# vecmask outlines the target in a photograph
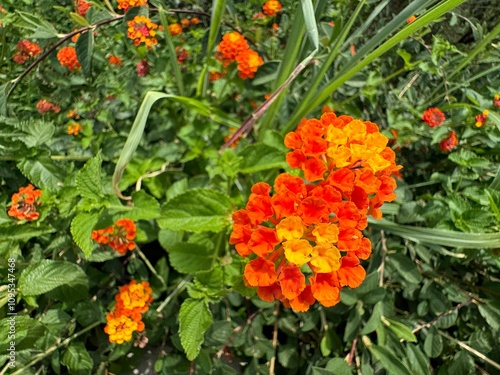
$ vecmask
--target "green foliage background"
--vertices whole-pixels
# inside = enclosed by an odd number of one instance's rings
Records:
[[[400,1],[283,1],[284,11],[274,18],[252,19],[264,2],[227,0],[178,3],[151,1],[149,8],[133,8],[124,15],[115,13],[115,2],[94,0],[85,18],[77,15],[72,1],[2,0],[6,13],[0,13],[0,200],[0,374],[125,374],[148,366],[162,374],[440,374],[500,374],[500,166],[499,161],[500,115],[492,100],[500,92],[498,7],[494,1],[432,0]],[[368,276],[360,288],[342,291],[341,303],[328,309],[317,306],[302,314],[260,300],[241,280],[245,262],[228,246],[232,212],[244,206],[254,182],[271,182],[280,171],[287,170],[283,138],[305,116],[319,116],[324,104],[338,112],[376,122],[391,140],[403,169],[396,201],[383,207],[384,219],[371,221],[367,231],[375,251],[364,265]],[[148,342],[111,345],[103,329],[118,287],[133,279],[150,281],[156,299],[144,317]],[[253,80],[241,81],[232,67],[224,79],[208,81],[210,71],[222,69],[213,54],[223,32],[239,29],[266,61]],[[135,46],[126,36],[126,21],[145,13],[165,28],[187,16],[199,16],[201,23],[174,37],[160,31],[158,45],[151,51]],[[92,231],[126,217],[137,221],[139,248],[123,257],[102,249],[90,240]],[[6,215],[12,194],[30,182],[43,191],[40,220],[20,223]],[[8,272],[16,275],[16,369],[8,368]],[[47,53],[31,67],[12,62],[18,40],[35,40]],[[55,56],[59,45],[75,45],[82,70],[73,73],[60,66]],[[420,118],[424,109],[437,106],[448,116],[443,126],[430,129]],[[83,130],[77,137],[66,134],[67,111],[76,108]],[[236,147],[220,150],[231,128],[241,128],[247,136]],[[450,154],[441,151],[438,144],[453,129],[461,142]],[[62,107],[60,113],[40,115],[35,106],[42,97]],[[490,112],[484,127],[476,128],[474,117],[487,108]],[[149,75],[138,78],[135,67],[142,60],[148,61]],[[177,63],[176,47],[184,48],[190,55],[183,63]],[[119,68],[106,62],[110,55],[119,55],[124,62]],[[69,41],[77,28],[84,32],[75,44]],[[16,267],[10,272],[7,260],[14,258]],[[418,18],[410,24],[405,23],[412,14]]]

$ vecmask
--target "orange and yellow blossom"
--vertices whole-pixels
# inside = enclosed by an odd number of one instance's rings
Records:
[[[82,127],[79,123],[73,123],[67,126],[67,134],[77,136],[83,128]]]
[[[118,219],[114,225],[103,229],[94,230],[92,233],[91,238],[99,244],[108,245],[123,256],[127,251],[132,250],[137,246],[134,241],[136,234],[136,226],[133,220],[129,219]]]
[[[41,195],[42,191],[34,188],[30,183],[25,187],[20,187],[18,192],[13,194],[11,200],[12,200],[10,208],[8,211],[8,215],[17,219],[31,221],[39,219],[39,214],[36,210],[36,205],[40,205],[38,199]]]
[[[182,32],[182,28],[181,24],[177,23],[175,23],[168,26],[168,30],[171,35],[174,36],[180,35]]]
[[[274,16],[278,13],[282,11],[282,6],[280,2],[276,0],[269,0],[263,5],[262,9],[264,14],[268,16]]]
[[[371,241],[362,234],[367,225],[367,214],[380,219],[382,203],[395,199],[396,182],[391,176],[401,168],[395,164],[395,154],[387,145],[388,139],[380,133],[378,127],[373,123],[354,119],[348,116],[337,116],[332,112],[325,112],[320,119],[303,120],[296,130],[286,135],[284,144],[292,150],[286,157],[291,168],[300,168],[304,173],[305,179],[285,173],[279,175],[274,182],[274,195],[269,184],[259,182],[253,186],[245,209],[236,211],[233,215],[234,225],[230,240],[240,255],[251,259],[244,270],[244,279],[248,286],[257,287],[257,293],[263,300],[270,301],[277,299],[297,311],[306,311],[316,301],[327,307],[335,305],[340,299],[340,290],[344,287],[358,288],[367,273],[359,262],[366,259],[371,255]],[[305,267],[310,269],[304,274]]]
[[[142,43],[144,43],[148,49],[152,49],[152,47],[158,43],[155,37],[158,25],[154,23],[147,17],[141,15],[134,17],[134,19],[128,22],[127,36],[134,41],[134,45],[138,46]]]
[[[263,60],[255,50],[247,49],[237,55],[236,59],[238,72],[238,76],[244,80],[248,78],[253,78],[259,67],[263,65]]]
[[[127,12],[130,8],[135,7],[147,6],[148,5],[147,0],[117,0],[118,6],[118,8],[124,11],[125,12]]]
[[[224,63],[224,66],[228,66],[231,62],[235,61],[237,57],[240,53],[249,49],[248,43],[243,35],[237,32],[229,32],[224,35],[220,43],[217,48],[217,55],[218,59]]]

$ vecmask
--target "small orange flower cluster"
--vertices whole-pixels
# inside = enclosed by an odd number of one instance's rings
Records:
[[[493,105],[496,107],[500,107],[500,94],[495,94],[494,97],[493,101]]]
[[[171,36],[176,36],[181,34],[182,32],[182,25],[178,23],[173,23],[168,26],[168,30]]]
[[[120,57],[119,56],[111,55],[108,59],[108,61],[111,65],[120,66],[122,65],[122,61]]]
[[[77,12],[80,16],[85,17],[88,10],[91,6],[91,4],[84,0],[78,0],[77,3]]]
[[[182,28],[187,28],[190,26],[194,25],[198,25],[200,22],[200,20],[196,17],[194,17],[190,19],[187,18],[181,19],[180,23]]]
[[[81,125],[78,123],[73,123],[67,126],[67,134],[77,136],[82,129],[83,129]]]
[[[282,11],[282,6],[280,2],[276,0],[269,0],[263,5],[262,10],[264,14],[271,17]]]
[[[25,220],[30,221],[39,219],[39,214],[36,210],[35,205],[40,205],[38,198],[42,195],[42,191],[36,189],[30,184],[25,187],[20,187],[18,193],[14,193],[12,196],[11,206],[8,212],[8,215],[21,220]]]
[[[482,112],[483,113],[476,116],[475,117],[476,121],[475,126],[478,127],[482,127],[484,124],[489,114],[489,110],[485,110]]]
[[[459,142],[455,131],[451,131],[447,137],[443,140],[440,143],[440,147],[443,152],[449,152],[452,150],[457,146]]]
[[[81,66],[78,60],[76,50],[73,46],[67,46],[60,49],[57,54],[57,58],[61,65],[61,66],[66,67],[71,71],[73,71],[81,68]]]
[[[236,128],[230,128],[229,130],[229,134],[224,138],[224,142],[230,141],[229,140],[237,130]],[[238,139],[237,139],[232,143],[230,147],[235,149],[238,144],[240,139],[241,139],[242,135],[240,135]]]
[[[152,46],[158,43],[155,37],[158,25],[154,23],[148,18],[141,15],[134,17],[134,19],[128,22],[128,31],[127,35],[130,39],[134,40],[134,46],[139,46],[142,42],[146,45],[148,49],[152,49]]]
[[[261,181],[254,185],[245,209],[233,213],[234,228],[229,241],[241,256],[254,258],[245,266],[244,279],[248,286],[257,287],[257,292],[261,299],[272,302],[275,298],[297,311],[307,311],[316,300],[328,308],[339,302],[342,287],[358,287],[364,279],[366,272],[359,262],[371,256],[371,241],[360,232],[367,227],[367,214],[381,219],[382,214],[380,208],[383,203],[395,199],[396,181],[390,176],[402,167],[395,165],[395,154],[387,145],[388,139],[380,133],[376,124],[367,121],[355,120],[349,116],[337,116],[332,112],[326,112],[318,119],[303,120],[296,130],[285,137],[285,145],[294,150],[287,155],[287,161],[291,167],[302,169],[307,183],[301,178],[283,172],[275,180],[273,197],[269,185]]]
[[[142,332],[145,328],[142,319],[142,314],[149,310],[149,304],[153,301],[152,290],[148,282],[144,281],[138,284],[135,279],[128,284],[120,287],[119,293],[115,296],[116,303],[113,310],[106,315],[107,323],[103,331],[108,334],[110,342],[120,344],[131,341],[133,332],[137,331]]]
[[[432,127],[439,126],[445,121],[445,115],[440,109],[432,107],[424,111],[424,112],[421,118],[426,123],[432,128]]]
[[[123,256],[128,250],[133,250],[136,246],[134,240],[136,236],[136,226],[133,220],[129,219],[118,219],[114,225],[103,229],[95,230],[92,233],[92,240],[96,241],[97,243],[109,246]]]
[[[33,42],[26,40],[20,40],[17,44],[17,48],[18,52],[13,56],[13,61],[18,64],[24,64],[29,58],[34,57],[40,54],[42,50],[39,45]]]
[[[118,6],[118,8],[126,12],[131,8],[134,7],[138,7],[147,6],[147,0],[117,0]]]
[[[42,99],[37,102],[36,107],[39,113],[43,115],[44,114],[50,111],[52,111],[55,113],[59,113],[60,111],[60,107],[52,103],[51,103],[44,99]]]
[[[414,15],[410,16],[406,21],[408,25],[409,24],[416,20],[417,17]]]
[[[225,34],[217,48],[217,58],[223,62],[224,67],[226,67],[233,62],[237,62],[238,76],[243,79],[253,78],[259,67],[263,65],[263,61],[257,52],[249,48],[248,44],[244,36],[237,32],[231,32]]]

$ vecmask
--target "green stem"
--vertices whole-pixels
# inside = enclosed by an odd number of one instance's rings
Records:
[[[58,344],[52,346],[45,351],[34,356],[32,360],[23,367],[12,373],[11,375],[19,375],[26,374],[26,370],[48,356],[53,352],[58,349],[69,344],[71,341],[87,332],[101,324],[102,322],[98,321],[85,328],[62,341]]]
[[[140,249],[137,245],[135,249],[139,256],[144,262],[149,269],[160,281],[165,289],[167,288],[167,285],[165,281],[161,275],[159,275],[149,260],[145,255]]]
[[[190,282],[193,277],[192,275],[188,275],[184,277],[184,278],[176,287],[166,298],[162,303],[157,309],[156,312],[159,314],[170,302],[170,301],[183,291],[186,286],[187,283]]]

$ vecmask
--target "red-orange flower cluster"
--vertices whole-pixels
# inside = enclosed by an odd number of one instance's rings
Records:
[[[234,62],[237,62],[237,68],[239,72],[238,74],[242,79],[253,78],[259,67],[263,65],[263,61],[257,52],[249,48],[248,43],[244,36],[237,32],[231,32],[225,34],[217,48],[217,58],[221,61],[225,67]]]
[[[168,26],[168,30],[171,36],[176,36],[181,34],[182,32],[182,25],[178,23],[173,23]]]
[[[131,341],[133,332],[137,331],[141,333],[144,329],[144,324],[142,321],[142,314],[148,310],[149,306],[153,299],[152,294],[152,290],[148,282],[144,281],[138,284],[135,279],[128,284],[120,287],[119,292],[115,297],[116,303],[113,310],[106,315],[107,323],[104,330],[109,336],[110,343],[116,342],[118,344]]]
[[[18,193],[14,193],[12,196],[11,206],[8,212],[8,215],[21,220],[25,220],[30,221],[35,220],[39,218],[39,214],[36,210],[36,205],[40,205],[38,198],[42,195],[42,191],[36,189],[30,184],[25,187],[20,187]]]
[[[82,127],[79,123],[73,123],[67,126],[67,134],[77,136],[83,128]]]
[[[484,124],[489,114],[489,112],[488,110],[484,110],[482,113],[476,116],[475,117],[476,121],[475,126],[478,127],[482,127]]]
[[[118,56],[112,55],[108,58],[108,62],[112,65],[116,66],[120,66],[122,65],[122,61],[120,57]]]
[[[91,4],[84,0],[78,0],[77,3],[77,13],[81,16],[85,17],[88,10],[91,6]]]
[[[440,146],[441,150],[445,152],[449,152],[455,148],[458,144],[459,142],[457,138],[456,133],[455,131],[451,131],[447,137],[443,140],[440,142]]]
[[[394,190],[397,182],[390,176],[401,168],[395,164],[395,153],[385,145],[389,142],[374,123],[354,119],[348,116],[337,117],[333,112],[327,112],[319,119],[303,120],[296,130],[285,137],[285,145],[294,150],[287,155],[287,160],[292,168],[301,168],[304,172],[306,183],[302,178],[285,173],[276,177],[273,196],[270,186],[262,181],[254,185],[245,209],[233,213],[234,228],[229,241],[241,256],[254,258],[245,267],[244,278],[248,286],[257,287],[257,293],[263,300],[270,301],[277,299],[297,311],[305,311],[316,301],[329,308],[339,302],[341,288],[347,286],[355,288],[363,282],[366,272],[359,262],[371,256],[371,241],[362,234],[367,225],[367,214],[380,219],[382,203],[395,199]]]
[[[493,105],[496,107],[500,107],[500,94],[495,94],[494,97],[493,101]]]
[[[135,7],[147,6],[147,0],[117,0],[118,6],[118,8],[124,11],[125,12],[127,12],[130,8]]]
[[[76,50],[74,47],[70,46],[66,46],[66,47],[61,48],[57,54],[57,58],[61,65],[61,66],[66,67],[71,71],[73,71],[81,68],[81,66],[78,60]]]
[[[440,109],[432,107],[423,112],[421,119],[431,127],[440,126],[445,120],[445,115]]]
[[[142,43],[144,43],[148,49],[152,49],[152,47],[158,43],[155,37],[158,25],[154,23],[147,17],[141,15],[134,17],[134,19],[128,22],[127,36],[134,41],[134,45],[138,46]]]
[[[18,64],[24,64],[29,58],[34,57],[40,54],[42,50],[39,45],[33,42],[26,40],[20,40],[17,44],[17,48],[18,52],[13,56],[13,61]]]
[[[282,6],[280,2],[276,0],[269,0],[263,5],[262,9],[264,14],[268,16],[274,16],[278,13],[282,11]]]
[[[51,103],[44,99],[42,99],[37,102],[36,107],[39,113],[43,115],[44,114],[50,111],[52,111],[55,113],[59,113],[60,111],[60,107],[52,103]]]
[[[136,226],[133,220],[129,219],[118,219],[114,225],[103,229],[94,230],[92,233],[92,240],[93,240],[100,244],[108,245],[123,256],[128,250],[133,250],[136,246],[134,241],[136,234]]]

